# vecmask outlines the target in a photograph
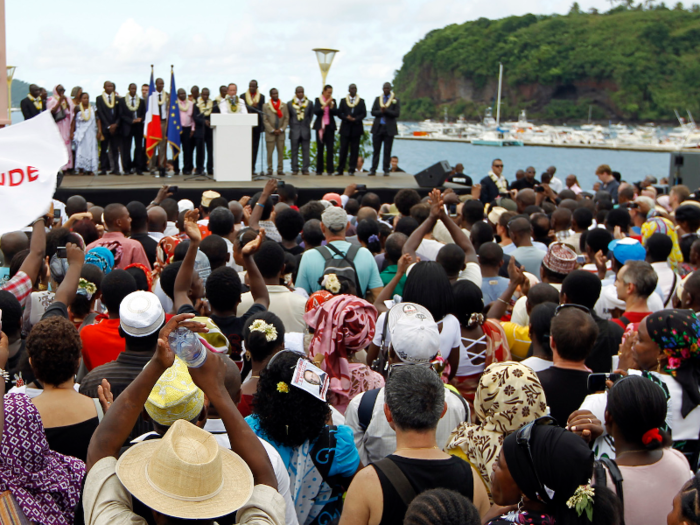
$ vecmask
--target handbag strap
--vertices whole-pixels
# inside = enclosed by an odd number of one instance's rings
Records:
[[[405,504],[407,508],[416,496],[415,490],[399,467],[388,457],[387,457],[373,464],[373,466],[382,472],[400,496],[404,504]]]

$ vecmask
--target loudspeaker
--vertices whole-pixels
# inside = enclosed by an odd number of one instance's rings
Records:
[[[681,184],[686,186],[693,192],[700,187],[700,153],[690,152],[675,152],[670,154],[669,179],[669,186]]]
[[[441,161],[429,167],[414,175],[414,177],[419,187],[426,188],[434,188],[443,186],[452,169],[448,161]]]

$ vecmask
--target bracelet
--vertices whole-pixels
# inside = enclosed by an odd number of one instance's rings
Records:
[[[265,207],[265,204],[258,202],[257,201],[256,206],[259,206],[263,208]]]
[[[511,304],[507,301],[506,301],[499,297],[497,300],[501,302],[506,305],[507,305]]]
[[[0,376],[2,376],[3,377],[5,382],[8,382],[10,379],[10,374],[6,371],[0,368]]]

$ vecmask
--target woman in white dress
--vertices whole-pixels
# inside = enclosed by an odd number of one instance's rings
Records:
[[[94,109],[90,105],[89,93],[83,92],[81,96],[81,102],[75,109],[75,116],[72,129],[71,136],[75,144],[76,155],[75,168],[82,173],[86,172],[93,176],[98,167],[98,154],[96,117]]]

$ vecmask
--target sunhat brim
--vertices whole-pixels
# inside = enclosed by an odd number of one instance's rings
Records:
[[[251,497],[254,485],[252,472],[242,458],[231,450],[220,447],[224,485],[217,495],[203,501],[183,501],[166,495],[153,488],[146,477],[146,468],[150,459],[161,440],[149,440],[130,447],[119,459],[116,466],[116,474],[126,489],[147,506],[167,516],[184,519],[212,519],[227,515],[241,508]]]

